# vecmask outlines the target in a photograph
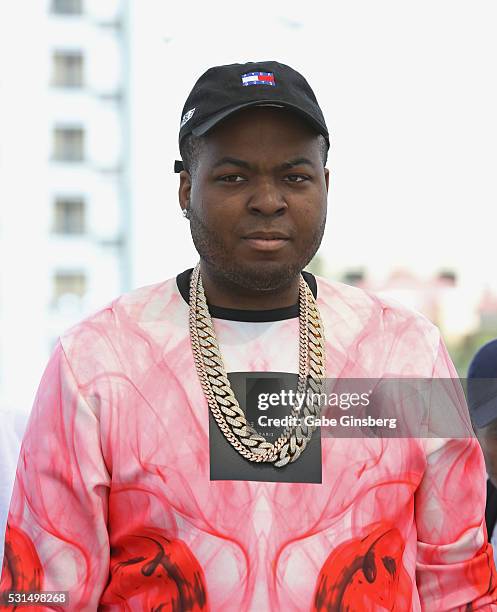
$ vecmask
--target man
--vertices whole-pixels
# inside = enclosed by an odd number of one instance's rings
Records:
[[[497,520],[497,338],[487,343],[479,349],[473,358],[468,369],[468,404],[474,428],[483,452],[488,476],[487,485],[487,498],[485,514],[487,531],[494,550],[494,561],[497,554],[497,531],[495,527]]]
[[[318,249],[324,231],[329,174],[325,166],[330,137],[322,113],[307,81],[290,67],[272,61],[210,68],[196,83],[183,109],[179,139],[181,153],[179,199],[200,256],[200,266],[158,284],[130,292],[62,335],[44,374],[22,447],[8,522],[2,585],[3,590],[68,591],[70,608],[76,610],[441,610],[496,609],[496,576],[484,526],[484,467],[481,452],[474,438],[437,440],[327,437],[311,425],[297,424],[269,432],[256,427],[259,400],[294,384],[297,389],[319,391],[324,378],[379,378],[383,376],[452,377],[457,376],[437,328],[420,315],[353,287],[300,273]],[[307,418],[319,414],[312,402],[302,409]],[[290,408],[271,413],[295,417],[294,402]]]

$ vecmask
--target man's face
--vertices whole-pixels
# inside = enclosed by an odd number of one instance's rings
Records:
[[[189,206],[192,238],[203,262],[211,275],[221,281],[247,289],[270,290],[288,286],[312,258],[320,245],[326,221],[328,171],[323,166],[322,155],[317,134],[295,114],[281,109],[255,108],[240,112],[221,123],[203,139],[196,168],[191,177],[184,171],[181,176],[180,197],[182,207]]]

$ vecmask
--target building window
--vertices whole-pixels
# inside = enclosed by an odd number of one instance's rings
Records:
[[[83,234],[85,231],[85,201],[81,198],[64,198],[56,198],[54,205],[54,231],[59,234]]]
[[[62,52],[56,51],[53,56],[53,85],[59,87],[83,87],[83,56],[81,52],[74,52],[66,51]]]
[[[87,290],[87,282],[85,274],[81,272],[59,271],[54,275],[53,298],[53,302],[55,306],[60,306],[63,299],[67,300],[68,297],[71,301],[75,298],[79,301],[85,294]]]
[[[52,5],[52,9],[53,13],[67,15],[81,15],[83,11],[82,0],[53,0]]]
[[[59,127],[54,129],[54,159],[58,161],[76,162],[84,160],[84,130],[80,127]]]

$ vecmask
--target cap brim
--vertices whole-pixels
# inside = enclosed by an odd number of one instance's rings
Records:
[[[330,144],[328,132],[325,126],[320,123],[311,115],[304,111],[300,108],[281,100],[268,99],[266,100],[258,100],[244,103],[219,112],[209,118],[201,124],[192,129],[193,136],[202,136],[221,122],[230,116],[244,109],[261,106],[270,106],[288,109],[299,115],[304,119],[320,134],[326,138],[328,145]]]
[[[481,405],[476,409],[471,412],[471,419],[475,425],[479,428],[483,428],[490,424],[493,421],[497,419],[497,397],[496,397]]]
[[[497,379],[493,378],[468,378],[467,384],[468,400],[468,405],[473,423],[479,428],[485,427],[493,421],[497,419]]]

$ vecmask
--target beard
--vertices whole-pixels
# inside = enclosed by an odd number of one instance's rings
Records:
[[[207,267],[211,276],[218,282],[233,289],[240,289],[252,291],[271,291],[283,289],[292,283],[315,255],[321,243],[326,223],[326,215],[306,241],[304,249],[300,253],[294,252],[295,256],[292,261],[279,262],[275,261],[260,262],[236,261],[233,256],[227,249],[219,234],[209,229],[193,208],[190,207],[190,230],[195,247],[201,258]]]

